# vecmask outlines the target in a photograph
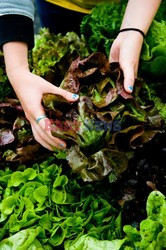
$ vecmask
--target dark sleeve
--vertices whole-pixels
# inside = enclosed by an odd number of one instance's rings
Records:
[[[33,23],[32,19],[26,16],[14,14],[7,14],[9,15],[4,15],[0,16],[0,44],[1,48],[4,43],[12,41],[20,41],[24,42],[28,44],[28,49],[30,50],[33,48],[34,44],[34,30]]]

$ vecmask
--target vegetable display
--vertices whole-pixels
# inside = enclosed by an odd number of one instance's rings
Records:
[[[116,204],[117,208],[114,207],[115,202],[108,202],[110,196],[103,189],[99,189],[96,185],[83,185],[77,177],[73,176],[69,170],[63,170],[62,167],[55,164],[55,157],[51,157],[40,164],[34,164],[31,168],[23,165],[14,171],[10,169],[1,170],[0,177],[1,188],[3,188],[2,201],[0,207],[1,221],[0,219],[1,228],[0,233],[1,241],[4,236],[14,234],[11,238],[3,240],[0,244],[0,249],[7,246],[11,249],[17,249],[18,246],[27,247],[24,249],[31,249],[44,246],[42,249],[51,249],[62,244],[67,239],[75,239],[86,233],[99,239],[104,239],[108,238],[113,239],[121,236],[121,212]],[[99,190],[95,190],[95,186]]]
[[[166,248],[166,169],[165,165],[166,153],[166,129],[165,78],[165,51],[166,5],[163,1],[147,35],[142,49],[139,72],[139,76],[135,83],[133,94],[126,93],[123,87],[123,73],[118,63],[109,63],[107,56],[111,45],[118,32],[127,2],[122,0],[119,4],[105,2],[96,6],[91,13],[83,18],[80,28],[82,32],[80,36],[73,32],[68,32],[65,36],[51,34],[48,29],[41,29],[39,33],[35,38],[35,47],[29,54],[29,62],[31,71],[49,81],[55,85],[79,95],[78,102],[70,103],[60,96],[49,93],[45,93],[42,98],[42,104],[51,122],[45,124],[45,129],[51,131],[52,135],[64,139],[67,143],[67,150],[56,150],[51,152],[44,148],[35,141],[31,129],[30,124],[26,118],[20,103],[11,86],[5,72],[3,53],[0,53],[0,199],[0,250],[50,250],[54,249],[67,250],[126,250],[135,249],[162,250]]]
[[[123,239],[118,239],[110,241],[100,241],[91,237],[87,235],[81,236],[78,240],[73,243],[68,241],[66,244],[66,250],[72,250],[76,249],[81,250],[90,249],[88,250],[97,249],[106,249],[104,250],[114,249],[118,250],[123,249],[164,249],[166,246],[166,225],[165,221],[166,209],[166,203],[165,196],[161,192],[157,191],[152,191],[147,200],[146,208],[147,212],[147,219],[141,221],[140,226],[140,231],[129,225],[125,225],[123,229],[126,235]]]

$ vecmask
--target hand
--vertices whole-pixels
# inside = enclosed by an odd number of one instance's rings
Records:
[[[142,46],[143,41],[143,37],[142,36],[139,32],[133,31],[128,31],[120,33],[119,34],[112,44],[110,51],[109,61],[112,62],[119,62],[120,66],[122,69],[124,76],[124,88],[126,92],[131,93],[133,90],[134,83],[135,79],[137,76],[139,61],[140,54]]]
[[[78,96],[55,86],[38,76],[33,74],[27,70],[18,68],[12,71],[10,75],[10,80],[18,97],[23,108],[26,116],[30,123],[31,123],[31,127],[35,138],[42,146],[52,151],[53,151],[53,146],[60,149],[64,149],[66,147],[66,143],[62,140],[58,138],[53,137],[50,131],[46,131],[45,126],[47,118],[43,119],[38,123],[35,121],[38,117],[45,114],[44,110],[41,103],[42,95],[45,93],[49,93],[58,94],[62,96],[68,100],[68,101],[73,102],[77,100]]]

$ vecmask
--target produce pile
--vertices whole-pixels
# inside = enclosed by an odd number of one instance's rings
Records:
[[[25,116],[19,101],[10,85],[5,72],[3,53],[0,54],[0,192],[1,197],[0,208],[0,249],[63,249],[67,250],[130,249],[166,249],[166,169],[164,161],[166,157],[166,129],[165,78],[166,72],[164,66],[166,62],[166,22],[165,18],[166,6],[164,0],[146,37],[142,51],[138,78],[135,83],[133,95],[126,93],[123,87],[123,73],[117,63],[109,64],[108,57],[109,49],[118,32],[127,1],[123,1],[119,4],[109,3],[98,4],[91,14],[84,17],[81,24],[81,36],[69,31],[65,36],[51,34],[48,29],[41,29],[40,33],[35,37],[35,47],[29,54],[29,63],[32,72],[46,79],[55,85],[80,95],[79,101],[70,104],[62,96],[45,93],[42,98],[42,104],[48,117],[52,120],[47,129],[51,130],[53,135],[64,139],[67,143],[67,149],[50,152],[37,143],[33,137],[30,125]]]

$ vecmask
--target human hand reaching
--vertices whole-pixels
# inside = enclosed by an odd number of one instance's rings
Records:
[[[25,113],[26,117],[30,122],[33,134],[37,142],[38,142],[44,147],[52,151],[54,146],[59,149],[65,149],[66,145],[65,141],[62,140],[51,135],[51,131],[46,130],[46,119],[49,120],[48,118],[41,119],[38,123],[37,118],[45,115],[44,109],[41,103],[43,94],[48,93],[58,94],[62,96],[70,102],[74,102],[74,101],[78,100],[78,95],[74,94],[63,89],[55,86],[50,83],[42,78],[26,70],[18,68],[12,71],[10,75],[10,81],[14,87],[16,95],[19,99]]]
[[[110,50],[109,61],[112,62],[119,62],[119,63],[124,75],[124,88],[126,92],[131,93],[133,90],[135,78],[137,77],[137,76],[140,54],[143,42],[143,37],[139,32],[133,31],[126,31],[128,32],[124,32],[120,33],[114,41],[112,45]]]
[[[116,39],[114,41],[112,45],[110,50],[110,54],[109,58],[110,62],[119,62],[121,68],[124,74],[124,89],[129,93],[133,92],[134,81],[137,76],[140,54],[143,42],[143,37],[147,32],[156,13],[160,5],[162,0],[128,0],[128,1],[123,19],[120,30],[128,29],[128,31],[120,32]],[[138,29],[136,31],[130,29]],[[138,32],[138,30],[141,31],[142,32]]]
[[[45,115],[44,109],[42,105],[42,97],[44,93],[58,94],[62,96],[70,102],[77,101],[79,96],[63,89],[57,87],[53,85],[49,82],[38,76],[30,72],[28,64],[28,51],[27,44],[23,42],[14,42],[8,42],[3,45],[3,49],[7,74],[11,84],[16,94],[19,99],[25,113],[26,117],[29,121],[31,125],[32,131],[35,138],[42,146],[52,151],[54,147],[59,149],[63,149],[66,147],[66,143],[59,138],[52,137],[51,131],[46,131],[46,118],[49,125],[49,120]],[[40,116],[44,119],[39,119]]]

